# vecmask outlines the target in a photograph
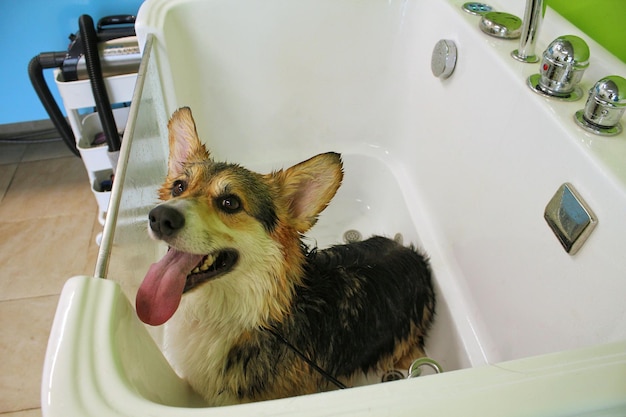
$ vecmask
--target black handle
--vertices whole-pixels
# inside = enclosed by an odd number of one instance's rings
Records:
[[[123,25],[130,24],[134,24],[136,20],[136,16],[132,15],[112,15],[110,16],[105,16],[98,20],[97,27],[98,32],[106,28],[104,26]]]

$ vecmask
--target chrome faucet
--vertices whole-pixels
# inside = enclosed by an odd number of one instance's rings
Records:
[[[522,62],[531,63],[538,62],[539,58],[535,51],[536,43],[539,33],[545,11],[543,0],[527,0],[520,39],[519,48],[511,52],[512,57]]]
[[[542,55],[542,60],[539,67],[539,73],[532,75],[528,78],[528,86],[538,94],[567,101],[574,101],[580,99],[583,95],[582,89],[578,85],[586,69],[589,65],[590,53],[587,43],[581,38],[574,35],[564,35],[552,41]]]
[[[626,79],[620,76],[614,75],[610,75],[600,80],[590,89],[588,99],[584,108],[575,113],[575,120],[582,128],[593,133],[604,136],[612,136],[621,133],[622,129],[620,119],[626,110]]]

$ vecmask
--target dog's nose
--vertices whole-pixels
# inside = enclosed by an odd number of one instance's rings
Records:
[[[179,230],[183,228],[185,221],[184,215],[174,208],[162,205],[160,205],[152,209],[149,213],[149,219],[150,229],[153,231],[157,238],[169,237],[175,234]]]

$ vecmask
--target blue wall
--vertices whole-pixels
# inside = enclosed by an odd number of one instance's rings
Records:
[[[103,16],[117,14],[136,14],[143,0],[0,0],[0,77],[0,125],[5,124],[44,119],[49,119],[35,92],[28,77],[27,69],[30,59],[41,52],[56,51],[66,51],[69,43],[68,36],[78,31],[78,18],[83,14],[89,14],[96,23]],[[44,70],[51,91],[56,95],[59,105],[63,107],[52,77],[52,70]]]

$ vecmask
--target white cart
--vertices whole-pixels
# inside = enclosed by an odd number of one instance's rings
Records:
[[[111,193],[101,188],[101,183],[111,178],[113,174],[113,165],[109,157],[106,143],[101,145],[93,145],[95,135],[102,131],[102,127],[98,113],[92,110],[96,106],[89,79],[65,82],[60,70],[56,69],[54,76],[56,84],[60,92],[69,122],[75,137],[77,146],[88,174],[92,190],[98,205],[98,220],[103,226]],[[131,102],[133,92],[137,77],[136,73],[127,74],[105,77],[104,80],[110,101],[113,107]],[[113,110],[114,117],[119,132],[123,131],[127,123],[129,107],[120,107]]]

